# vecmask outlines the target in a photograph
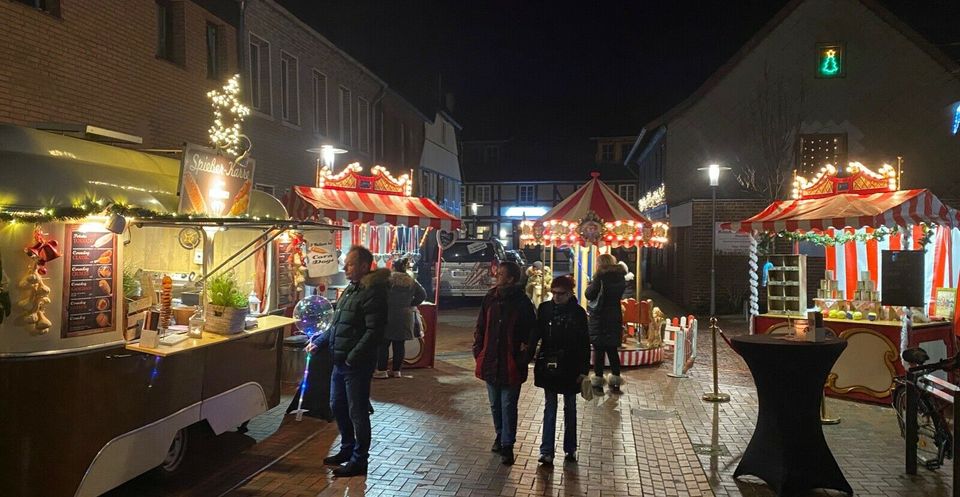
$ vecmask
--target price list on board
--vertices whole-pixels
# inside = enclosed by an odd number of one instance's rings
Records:
[[[291,241],[286,240],[278,241],[277,248],[278,259],[277,272],[278,306],[283,307],[293,303],[295,296],[294,277],[293,270],[294,255],[293,251],[295,246]]]
[[[117,258],[116,235],[105,231],[85,230],[75,225],[68,225],[66,237],[68,245],[66,254],[68,258],[64,273],[65,285],[63,330],[61,334],[65,337],[72,337],[114,330],[114,310],[116,306]]]

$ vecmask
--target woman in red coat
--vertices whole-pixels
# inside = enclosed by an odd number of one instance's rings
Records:
[[[517,404],[522,383],[526,381],[529,361],[528,344],[536,319],[534,306],[519,285],[521,270],[516,263],[504,262],[499,265],[497,275],[497,286],[490,290],[483,299],[475,330],[473,353],[476,360],[475,376],[486,382],[488,394],[496,435],[492,450],[500,453],[503,465],[511,465],[514,461],[513,447],[516,437],[517,417]]]

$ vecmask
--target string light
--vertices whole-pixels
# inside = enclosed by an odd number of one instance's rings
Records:
[[[235,75],[219,90],[213,90],[207,93],[207,97],[211,100],[214,116],[214,123],[209,130],[210,139],[215,148],[231,158],[235,158],[241,155],[239,148],[242,136],[241,129],[242,120],[250,113],[249,108],[242,104],[239,97],[240,93],[239,75]]]
[[[642,212],[661,206],[665,203],[665,185],[661,184],[657,189],[647,192],[642,198],[638,200],[638,209]]]

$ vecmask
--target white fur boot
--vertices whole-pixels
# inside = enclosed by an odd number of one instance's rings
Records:
[[[610,387],[611,392],[616,393],[620,393],[620,387],[623,382],[621,376],[611,374],[608,379],[608,383]]]
[[[595,389],[602,389],[606,382],[604,377],[600,376],[592,375],[591,378],[591,386]]]

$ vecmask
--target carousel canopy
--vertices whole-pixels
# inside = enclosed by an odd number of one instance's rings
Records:
[[[631,221],[649,226],[650,221],[599,179],[599,173],[594,172],[590,181],[541,217],[538,222],[557,221],[579,222],[587,217],[591,211],[603,221]]]
[[[915,189],[872,193],[857,193],[839,194],[818,198],[805,198],[775,202],[756,215],[743,221],[722,224],[721,229],[740,232],[763,231],[804,231],[851,227],[856,228],[864,227],[899,226],[903,227],[924,223],[953,227],[960,227],[960,213],[944,204],[931,192],[925,189]]]
[[[331,188],[316,188],[305,186],[295,186],[290,209],[291,216],[298,219],[318,219],[324,217],[332,219],[361,223],[371,222],[377,224],[386,223],[399,226],[412,226],[431,227],[446,230],[457,229],[460,225],[460,220],[440,207],[431,199],[392,194],[365,192]]]

